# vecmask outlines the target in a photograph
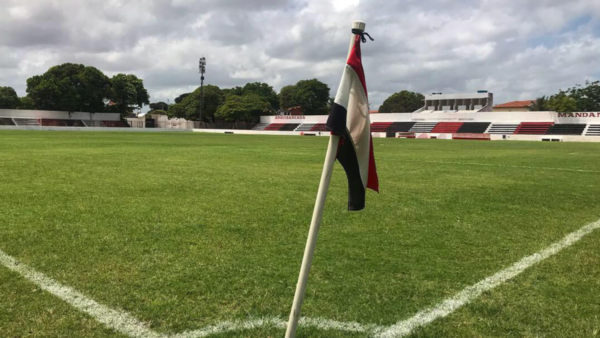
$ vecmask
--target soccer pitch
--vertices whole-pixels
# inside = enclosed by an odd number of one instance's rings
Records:
[[[1,131],[0,138],[0,261],[0,337],[133,337],[97,318],[135,328],[139,325],[158,337],[282,337],[293,297],[327,144],[325,137],[246,136],[221,134]],[[543,251],[566,236],[600,219],[600,143],[503,142],[373,139],[382,193],[367,192],[367,207],[361,212],[347,212],[347,179],[339,163],[335,167],[302,313],[307,319],[300,325],[297,337],[352,337],[403,336],[393,326],[456,296],[466,289],[512,266],[525,257]],[[406,337],[592,337],[600,335],[600,230],[595,231],[475,297],[446,315],[410,329]],[[116,313],[98,310],[95,318],[81,298],[67,299],[69,289]],[[67,287],[52,293],[39,288],[45,282]]]

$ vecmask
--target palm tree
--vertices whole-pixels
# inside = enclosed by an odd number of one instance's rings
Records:
[[[545,95],[541,97],[536,99],[530,107],[530,111],[547,111],[548,109],[547,105],[548,101]]]

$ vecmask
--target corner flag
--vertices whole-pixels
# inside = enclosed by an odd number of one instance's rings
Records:
[[[308,278],[313,258],[327,194],[336,158],[345,169],[349,184],[349,210],[360,210],[364,208],[366,188],[378,191],[378,182],[373,153],[373,148],[370,131],[370,122],[366,87],[364,73],[361,61],[360,42],[366,42],[365,35],[371,37],[364,31],[366,24],[357,20],[352,23],[352,34],[347,62],[337,94],[327,122],[327,128],[332,131],[328,146],[310,227],[290,315],[286,331],[285,338],[294,338],[299,321],[302,303],[305,295]]]
[[[365,206],[365,196],[367,188],[379,192],[378,179],[374,157],[372,139],[370,131],[370,122],[367,90],[364,72],[362,65],[360,44],[362,35],[356,34],[354,38],[354,44],[350,51],[338,90],[327,123],[327,128],[331,131],[340,136],[337,152],[337,159],[344,168],[347,175],[349,188],[349,195],[348,210],[362,210]]]

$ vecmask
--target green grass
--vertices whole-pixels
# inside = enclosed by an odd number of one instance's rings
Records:
[[[159,332],[172,333],[200,328],[220,321],[275,316],[286,319],[291,305],[323,161],[327,138],[166,133],[122,133],[1,131],[0,140],[0,249],[34,268],[108,306],[127,311]],[[335,168],[303,311],[304,316],[388,326],[440,301],[562,238],[566,234],[600,218],[600,144],[580,143],[510,142],[374,139],[374,143],[382,193],[368,193],[365,211],[346,212],[347,186],[341,166]],[[600,337],[600,232],[595,232],[570,248],[536,266],[456,312],[416,331],[413,337]],[[122,337],[0,265],[0,337]],[[283,329],[266,328],[223,334],[218,337],[282,337]],[[360,337],[364,335],[300,327],[298,337]]]

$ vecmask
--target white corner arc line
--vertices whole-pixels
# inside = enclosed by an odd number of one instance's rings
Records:
[[[583,227],[567,235],[559,241],[538,252],[524,258],[507,268],[475,284],[464,289],[454,296],[445,300],[432,308],[421,311],[412,317],[387,327],[372,325],[367,325],[354,322],[342,322],[320,318],[309,318],[303,317],[300,321],[300,325],[304,327],[314,327],[324,330],[335,330],[349,332],[366,333],[379,338],[399,338],[409,335],[416,329],[448,315],[477,298],[483,293],[490,290],[515,277],[528,268],[558,253],[562,250],[574,244],[593,231],[600,228],[600,219]],[[277,317],[255,319],[240,321],[226,321],[197,330],[183,332],[176,334],[163,334],[155,332],[145,324],[126,312],[112,309],[93,300],[72,288],[64,285],[22,263],[0,250],[0,263],[46,291],[66,302],[77,309],[89,315],[107,327],[133,338],[202,338],[227,332],[265,327],[285,328],[287,322]]]
[[[39,272],[0,250],[0,264],[17,273],[37,286],[69,304],[75,308],[89,315],[108,328],[133,338],[202,338],[227,332],[254,329],[261,327],[270,327],[285,328],[287,322],[277,317],[254,319],[239,321],[226,321],[197,330],[183,332],[176,334],[164,334],[158,333],[149,328],[147,324],[140,321],[125,311],[112,309],[99,303],[70,287],[66,286]],[[304,327],[315,327],[325,330],[334,330],[352,332],[362,332],[369,333],[379,331],[384,328],[374,325],[364,325],[354,322],[342,322],[320,318],[312,318],[302,317],[299,323]]]
[[[147,327],[147,325],[125,312],[112,309],[104,305],[98,303],[70,287],[63,285],[28,266],[21,263],[1,250],[0,251],[0,263],[38,286],[42,289],[52,294],[66,302],[72,306],[93,317],[99,322],[112,329],[133,338],[160,338],[161,336]]]
[[[540,251],[525,257],[512,265],[481,281],[464,289],[454,296],[445,300],[432,308],[421,311],[409,319],[401,321],[393,325],[376,335],[379,338],[395,338],[404,337],[412,333],[416,328],[424,326],[440,318],[445,317],[478,297],[483,293],[492,289],[515,277],[528,268],[556,254],[562,250],[574,244],[593,231],[600,228],[600,219],[583,227],[567,235],[560,240]]]

